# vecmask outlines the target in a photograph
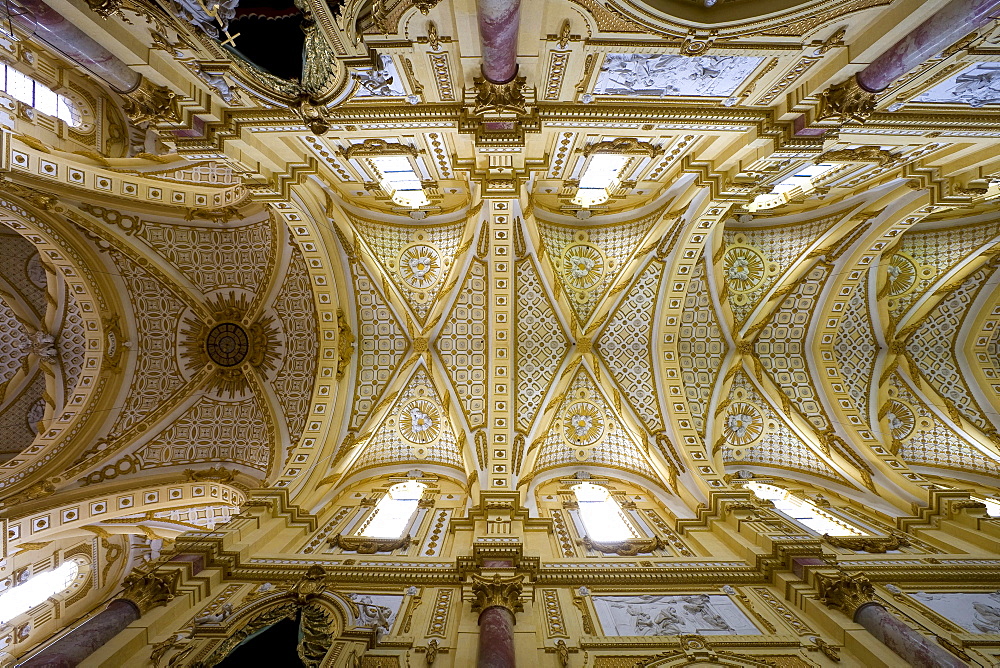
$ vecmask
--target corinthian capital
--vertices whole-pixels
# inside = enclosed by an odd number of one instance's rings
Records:
[[[125,579],[123,583],[124,590],[119,597],[133,603],[138,607],[140,614],[144,614],[153,608],[167,603],[173,598],[176,590],[179,573],[175,570],[164,574],[134,570]]]
[[[522,589],[522,576],[503,578],[497,574],[491,579],[483,578],[472,575],[472,590],[476,598],[472,607],[473,612],[480,612],[491,607],[504,607],[512,613],[523,611],[523,606],[520,600]]]
[[[832,576],[817,574],[817,585],[821,602],[833,609],[839,610],[852,619],[859,609],[868,604],[877,603],[874,592],[874,587],[864,574],[849,575],[844,573]]]

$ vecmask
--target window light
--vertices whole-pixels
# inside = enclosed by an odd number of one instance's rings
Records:
[[[62,120],[72,127],[82,126],[81,116],[75,104],[64,96],[58,94],[29,76],[7,65],[0,65],[0,82],[5,93],[16,100],[33,107],[39,112]]]
[[[813,180],[833,170],[838,165],[827,163],[821,163],[806,166],[774,185],[770,193],[758,195],[747,209],[751,211],[774,208],[786,203],[798,195],[810,192],[814,189]]]
[[[591,540],[602,542],[619,542],[639,537],[631,524],[625,517],[622,510],[606,488],[586,482],[571,487],[577,499],[580,515],[586,528],[588,536]]]
[[[0,623],[6,623],[15,617],[42,603],[50,597],[68,588],[77,577],[79,570],[78,564],[74,561],[68,561],[53,570],[33,575],[24,584],[17,585],[0,594]]]
[[[585,207],[602,203],[608,200],[610,196],[609,190],[617,180],[620,173],[629,160],[629,156],[618,154],[593,154],[580,180],[578,190],[572,203]]]
[[[1000,517],[1000,500],[994,498],[972,495],[971,497],[973,500],[981,502],[986,505],[988,514],[992,517]]]
[[[417,507],[426,485],[415,481],[409,481],[392,486],[378,503],[371,519],[358,535],[375,538],[395,538],[400,537]]]
[[[372,162],[380,174],[383,186],[390,191],[392,200],[402,206],[407,206],[415,209],[429,204],[429,200],[424,192],[420,178],[414,171],[408,159],[404,156],[382,156],[371,158]]]
[[[842,536],[853,535],[862,536],[867,534],[830,514],[818,508],[810,501],[793,496],[785,490],[772,485],[749,481],[746,485],[759,499],[772,501],[776,509],[801,524],[820,535]]]

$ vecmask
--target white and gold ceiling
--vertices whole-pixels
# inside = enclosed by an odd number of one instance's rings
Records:
[[[90,94],[105,117],[93,136],[72,135],[19,116],[4,130],[0,270],[0,470],[5,497],[30,502],[59,491],[122,489],[200,475],[242,486],[284,486],[311,508],[357,479],[417,469],[453,478],[470,489],[530,490],[545,478],[579,471],[621,477],[656,490],[683,514],[745,472],[813,484],[890,510],[910,507],[933,484],[994,486],[1000,467],[1000,214],[997,205],[1000,98],[967,100],[949,84],[960,73],[1000,57],[991,25],[889,89],[865,123],[813,124],[824,90],[854,72],[852,44],[874,50],[879,22],[913,23],[903,2],[809,2],[757,18],[741,2],[712,30],[694,24],[708,9],[678,2],[674,19],[567,0],[524,5],[519,62],[529,88],[519,108],[483,108],[475,103],[478,45],[471,3],[389,3],[380,21],[365,23],[361,3],[346,3],[338,18],[320,22],[329,46],[329,70],[302,103],[300,83],[279,85],[225,49],[215,37],[152,4],[124,0],[107,17],[74,8],[80,26],[117,42],[150,80],[173,91],[176,113],[124,131],[120,99],[110,92]],[[584,208],[576,196],[587,167],[600,155],[625,156],[606,201]],[[422,205],[401,204],[377,172],[382,157],[408,164],[424,195]],[[753,204],[786,178],[816,164],[833,166],[770,209]],[[48,53],[53,78],[68,81],[72,68]],[[377,49],[382,70],[372,70],[369,49]],[[15,43],[9,57],[31,66]],[[307,3],[323,19],[327,4]]]

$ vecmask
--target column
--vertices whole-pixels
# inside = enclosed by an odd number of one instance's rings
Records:
[[[519,25],[519,16],[520,0],[477,0],[478,21],[482,51],[481,71],[486,80],[495,84],[505,84],[515,79],[517,72],[517,41]]]
[[[114,89],[121,93],[129,92],[138,87],[142,76],[132,70],[122,61],[50,7],[39,0],[23,0],[21,3],[28,13],[11,12],[11,17],[19,27],[30,33],[34,33],[42,40],[72,60],[80,64],[105,81]]]
[[[522,587],[522,577],[502,578],[499,574],[495,574],[492,579],[472,575],[472,591],[476,597],[472,609],[480,612],[479,621],[480,633],[478,651],[477,668],[515,668],[515,661],[513,627],[515,623],[515,613],[523,610],[520,598]]]
[[[864,628],[887,647],[915,668],[968,668],[968,665],[894,616],[875,599],[874,588],[866,576],[841,574],[834,576],[817,574],[817,583],[821,601],[831,608],[842,612]]]
[[[857,81],[867,92],[878,93],[885,89],[894,81],[930,58],[937,55],[969,33],[989,23],[994,10],[1000,5],[1000,0],[953,0],[882,54],[857,74]]]
[[[173,598],[179,573],[175,571],[165,575],[134,571],[125,578],[122,596],[111,602],[105,610],[74,629],[27,660],[19,664],[19,668],[71,668],[76,666],[152,608],[164,604]]]

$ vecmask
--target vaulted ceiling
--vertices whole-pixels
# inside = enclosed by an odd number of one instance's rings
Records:
[[[98,30],[121,29],[151,49],[172,113],[132,119],[131,158],[20,134],[5,141],[5,253],[0,264],[0,444],[8,490],[101,488],[210,470],[217,479],[284,487],[316,504],[362,478],[414,469],[454,478],[470,489],[530,490],[547,477],[580,471],[613,475],[653,488],[688,512],[735,476],[780,477],[825,488],[885,508],[907,508],[932,484],[992,484],[1000,463],[997,257],[1000,226],[995,99],[969,97],[958,76],[985,77],[976,58],[998,57],[990,24],[963,47],[933,59],[877,99],[867,118],[829,120],[827,90],[850,71],[851,48],[873,49],[883,22],[913,28],[904,3],[777,3],[748,17],[752,3],[722,3],[727,25],[711,34],[691,23],[711,9],[680,1],[672,19],[623,2],[623,14],[580,0],[526,6],[518,62],[528,84],[512,99],[483,98],[471,3],[411,5],[408,0],[380,10],[348,2],[335,17],[326,3],[310,3],[325,41],[309,31],[302,78],[261,70],[222,44],[223,33],[150,4],[121,5],[119,17],[78,17]],[[251,11],[232,20],[235,27],[261,18]]]

